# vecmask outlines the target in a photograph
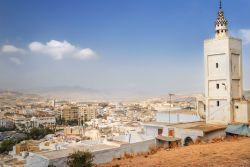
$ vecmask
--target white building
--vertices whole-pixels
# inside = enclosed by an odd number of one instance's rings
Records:
[[[11,128],[15,127],[14,126],[14,123],[11,121],[5,118],[0,118],[0,127]]]
[[[221,123],[226,124],[234,122],[248,122],[250,117],[250,108],[236,112],[235,107],[235,103],[241,103],[243,95],[243,84],[242,80],[243,76],[242,67],[242,40],[234,38],[229,35],[228,28],[228,22],[225,17],[220,2],[220,6],[216,22],[215,23],[215,38],[206,40],[204,42],[204,51],[205,73],[205,85],[206,107],[206,123]],[[240,114],[247,115],[244,119],[237,120],[237,118],[242,116],[235,116]]]
[[[32,124],[34,127],[38,127],[39,125],[54,124],[56,123],[56,121],[55,117],[51,116],[46,116],[48,117],[32,117],[30,120]]]
[[[92,105],[81,105],[83,106],[79,106],[79,116],[81,120],[86,121],[90,121],[91,119],[95,119],[97,115],[97,110],[99,109],[98,106]]]
[[[183,123],[199,121],[203,120],[199,116],[196,111],[186,110],[178,110],[174,111],[166,111],[156,112],[156,121],[158,122],[172,123],[174,124],[179,123]]]
[[[242,68],[242,40],[230,37],[227,28],[228,23],[224,16],[224,13],[220,4],[218,15],[216,22],[216,31],[215,38],[204,41],[205,75],[205,84],[206,88],[205,92],[206,114],[206,122],[194,120],[194,122],[188,122],[196,117],[184,116],[182,121],[179,114],[167,114],[163,112],[157,115],[157,121],[155,122],[144,123],[144,131],[146,135],[155,136],[159,142],[180,141],[183,145],[187,145],[192,142],[198,139],[203,140],[209,140],[211,139],[225,136],[225,129],[227,128],[227,124],[235,122],[246,123],[250,122],[250,102],[243,99]],[[203,115],[204,109],[202,103],[198,101],[198,105],[197,106],[199,115]],[[234,127],[234,124],[230,126]]]

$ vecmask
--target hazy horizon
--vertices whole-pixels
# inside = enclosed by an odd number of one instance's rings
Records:
[[[204,93],[203,40],[214,37],[214,23],[218,9],[218,1],[196,0],[185,1],[181,0],[171,1],[145,1],[141,0],[135,1],[131,0],[125,1],[108,0],[104,2],[92,0],[77,1],[72,2],[68,1],[34,1],[30,0],[23,2],[9,0],[0,2],[0,22],[2,26],[0,30],[0,89],[17,90],[27,90],[46,89],[60,87],[71,88],[78,87],[104,93],[122,94],[146,96],[154,96],[166,94],[170,92],[185,93]],[[249,15],[250,1],[242,0],[228,0],[223,2],[223,8],[229,23],[230,35],[243,39],[243,61],[244,69],[243,78],[245,90],[250,90],[250,28]]]

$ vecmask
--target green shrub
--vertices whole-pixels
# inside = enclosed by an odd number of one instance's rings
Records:
[[[9,139],[8,140],[4,140],[1,142],[0,149],[0,153],[7,153],[7,152],[12,150],[14,145],[17,143],[13,140]]]
[[[28,134],[27,132],[28,139],[32,139],[37,140],[44,138],[45,136],[49,134],[53,134],[54,132],[54,131],[48,128],[32,128]]]
[[[67,165],[70,167],[92,167],[93,165],[93,161],[94,157],[91,152],[87,151],[77,151],[77,152],[70,154],[67,160]]]

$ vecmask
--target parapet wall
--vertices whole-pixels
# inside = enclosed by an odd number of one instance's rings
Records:
[[[155,139],[152,139],[150,140],[134,143],[128,144],[130,143],[120,145],[120,147],[107,149],[98,151],[92,152],[95,157],[94,159],[94,163],[97,164],[106,163],[112,161],[114,157],[115,158],[123,156],[126,153],[138,153],[147,152],[152,145],[153,147],[156,143]],[[55,159],[48,159],[45,157],[41,156],[38,154],[33,153],[33,154],[28,157],[26,163],[25,167],[34,167],[32,166],[36,165],[36,167],[47,167],[48,165],[52,165],[52,164],[57,167],[67,167],[66,161],[67,163],[67,157],[63,156],[59,158]]]
[[[129,144],[122,144],[120,147],[106,150],[98,151],[93,153],[95,156],[94,162],[95,164],[106,163],[112,161],[113,158],[116,158],[124,155],[124,153],[138,153],[147,152],[152,145],[153,147],[156,143],[155,139],[151,139],[146,141]]]

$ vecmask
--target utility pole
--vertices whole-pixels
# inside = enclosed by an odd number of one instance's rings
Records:
[[[172,96],[174,96],[174,94],[169,93],[170,104],[169,113],[169,125],[170,123],[170,114],[172,106]]]

